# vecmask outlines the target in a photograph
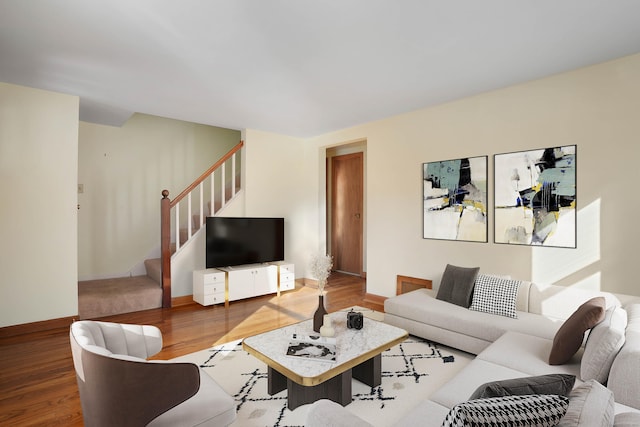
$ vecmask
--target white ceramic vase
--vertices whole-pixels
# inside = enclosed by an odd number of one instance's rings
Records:
[[[330,316],[326,313],[323,317],[323,324],[319,331],[321,335],[321,336],[328,337],[332,337],[335,335],[335,331],[333,327],[332,326]]]

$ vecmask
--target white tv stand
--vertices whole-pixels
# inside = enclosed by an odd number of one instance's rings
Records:
[[[279,296],[281,291],[295,289],[295,276],[294,265],[285,261],[271,263],[245,265],[213,269],[199,270],[193,271],[193,299],[202,305],[207,306],[224,302],[226,308],[231,300],[232,301],[274,293]]]

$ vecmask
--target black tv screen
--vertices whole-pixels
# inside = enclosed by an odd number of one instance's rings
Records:
[[[206,223],[206,268],[214,268],[279,261],[284,259],[284,218],[259,218],[237,217],[208,217]]]

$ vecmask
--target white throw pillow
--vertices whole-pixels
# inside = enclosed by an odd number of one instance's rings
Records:
[[[468,309],[513,318],[517,318],[516,303],[518,288],[521,282],[516,280],[507,279],[486,275],[479,275],[476,279],[473,293],[472,304]]]
[[[566,413],[558,425],[558,427],[609,427],[613,425],[615,414],[615,405],[613,393],[595,380],[590,380],[585,383],[573,389],[569,395],[569,405]]]
[[[619,307],[611,307],[606,311],[604,319],[592,328],[588,336],[581,362],[581,379],[584,381],[594,379],[602,384],[606,384],[613,361],[625,342],[625,331],[627,324],[627,314],[625,310]]]

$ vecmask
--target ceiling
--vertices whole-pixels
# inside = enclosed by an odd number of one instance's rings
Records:
[[[0,81],[80,96],[80,120],[118,126],[136,112],[235,129],[249,128],[302,137],[313,136],[640,52],[640,1],[634,0],[323,0],[0,0]]]

